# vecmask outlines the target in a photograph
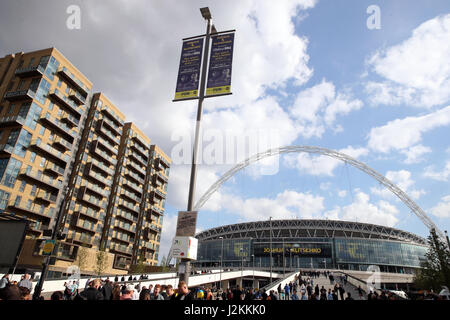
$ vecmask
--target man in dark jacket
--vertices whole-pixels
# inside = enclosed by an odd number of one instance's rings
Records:
[[[113,287],[108,278],[105,282],[104,286],[102,287],[101,291],[104,297],[104,300],[112,300],[112,295]]]
[[[192,295],[187,286],[186,282],[182,281],[180,281],[178,287],[178,291],[177,295],[174,300],[178,300],[189,301],[194,300],[194,299]]]
[[[101,284],[101,280],[99,279],[94,279],[91,283],[89,287],[80,294],[84,299],[89,300],[104,300],[104,296],[103,295],[98,289],[99,288]]]

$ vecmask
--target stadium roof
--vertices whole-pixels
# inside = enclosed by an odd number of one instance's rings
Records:
[[[226,239],[240,239],[251,238],[255,239],[264,238],[270,238],[270,230],[272,230],[272,237],[275,241],[278,238],[353,238],[390,240],[406,242],[424,245],[427,243],[425,239],[409,232],[389,227],[365,223],[333,220],[288,219],[290,220],[269,220],[243,223],[221,226],[209,229],[198,233],[195,237],[201,241],[219,239],[220,236]]]

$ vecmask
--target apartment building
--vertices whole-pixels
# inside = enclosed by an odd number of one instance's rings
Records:
[[[140,261],[153,266],[157,261],[164,203],[152,203],[145,191],[152,191],[153,171],[152,166],[158,157],[164,159],[166,166],[170,168],[170,160],[158,147],[150,145],[150,139],[132,123],[125,123],[125,115],[102,93],[92,93],[92,83],[55,48],[50,48],[33,52],[12,54],[0,59],[0,148],[0,209],[9,214],[24,217],[32,221],[19,262],[19,268],[39,269],[43,258],[41,254],[43,241],[55,226],[57,216],[61,215],[60,223],[57,228],[64,238],[59,241],[50,270],[55,273],[62,273],[71,265],[79,263],[85,273],[94,273],[96,256],[99,250],[106,252],[107,266],[104,273],[126,273],[132,263]],[[159,210],[160,219],[146,220],[146,213]],[[165,199],[165,190],[160,188],[159,192]],[[82,250],[85,263],[79,262]]]

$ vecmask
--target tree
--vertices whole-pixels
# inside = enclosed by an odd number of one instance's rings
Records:
[[[80,246],[78,249],[76,263],[80,270],[84,270],[87,264],[88,260],[88,254],[89,256],[88,250],[86,247]]]
[[[99,276],[103,273],[107,267],[107,262],[108,258],[107,253],[103,250],[105,249],[101,249],[97,252],[96,257],[96,266],[95,270],[98,276],[99,274]]]
[[[141,255],[139,257],[137,262],[139,262],[134,266],[133,271],[135,273],[144,273],[146,268],[146,266],[145,261],[146,261],[144,253],[141,253]]]
[[[427,254],[426,252],[425,260],[422,264],[422,268],[416,274],[414,282],[417,287],[421,289],[433,290],[435,292],[439,292],[444,285],[450,288],[450,253],[449,249],[443,241],[437,236],[435,229],[432,229],[428,238],[428,244],[429,248]]]

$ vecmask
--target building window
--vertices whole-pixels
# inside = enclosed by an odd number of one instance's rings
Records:
[[[36,153],[35,152],[31,152],[30,158],[30,162],[33,163],[34,163],[36,157]]]
[[[0,190],[0,209],[5,209],[8,203],[10,195],[11,194],[2,190]]]
[[[32,135],[32,134],[27,131],[26,130],[22,129],[19,137],[15,147],[14,154],[15,154],[21,157],[25,157],[26,151],[31,141]]]
[[[24,192],[26,185],[26,181],[22,180],[21,183],[19,190],[20,192]]]
[[[37,189],[37,185],[33,184],[32,189],[30,193],[31,196],[35,196],[36,194]]]
[[[11,104],[8,110],[8,115],[9,115],[13,114],[15,106],[15,104]]]
[[[15,146],[17,139],[19,135],[19,129],[14,129],[12,130],[11,130],[7,140],[6,144],[10,146]]]
[[[17,160],[11,157],[8,165],[5,171],[3,179],[2,184],[8,187],[13,188],[22,163],[22,162]]]

